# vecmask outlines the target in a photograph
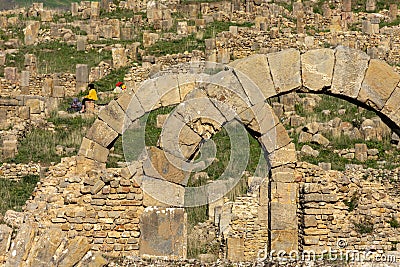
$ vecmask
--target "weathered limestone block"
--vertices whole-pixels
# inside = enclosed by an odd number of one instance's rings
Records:
[[[243,59],[237,60],[229,64],[233,68],[249,98],[251,103],[254,104],[261,102],[277,94],[276,93],[273,81],[271,76],[270,69],[268,64],[267,55],[253,55]],[[253,70],[257,69],[257,71]]]
[[[300,54],[299,50],[291,49],[280,51],[281,52],[267,54],[269,64],[272,76],[272,79],[274,83],[276,92],[279,93],[287,92],[299,88],[301,85]]]
[[[271,181],[285,183],[290,183],[294,182],[294,166],[287,165],[289,166],[282,166],[277,168],[273,168],[271,171]]]
[[[61,229],[51,228],[46,230],[45,232],[34,245],[31,250],[31,252],[27,261],[27,266],[33,266],[31,267],[41,266],[45,266],[51,263],[58,247],[59,247],[65,235]]]
[[[326,87],[330,87],[332,82],[332,78],[335,59],[334,56],[334,51],[331,49],[318,49],[316,50],[312,50],[305,53],[301,56],[303,86],[304,86],[313,91],[319,91]]]
[[[140,241],[140,256],[162,256],[171,259],[186,259],[187,255],[187,231],[186,227],[187,221],[187,216],[183,208],[146,208],[141,216],[140,225],[141,232]]]
[[[143,164],[144,173],[148,176],[165,180],[174,183],[178,184],[185,185],[187,181],[189,173],[185,168],[185,163],[182,158],[179,158],[165,151],[159,149],[155,147],[151,147],[147,149],[149,158]]]
[[[284,126],[280,123],[279,124],[270,130],[259,138],[260,142],[269,154],[275,151],[288,145],[291,141],[291,140]]]
[[[104,122],[98,119],[97,119],[88,131],[86,135],[87,138],[93,141],[94,141],[104,147],[108,147],[118,136],[118,133],[115,131]]]
[[[78,236],[73,239],[69,241],[65,248],[62,252],[60,257],[58,260],[56,265],[62,267],[66,267],[73,266],[79,262],[90,249],[90,245],[86,237]]]
[[[248,97],[242,85],[233,71],[229,70],[230,71],[222,71],[205,79],[204,84],[208,86],[206,86],[206,91],[209,97],[214,99],[225,104],[235,111],[239,114],[245,110],[251,105]]]
[[[246,125],[254,131],[259,133],[263,136],[265,134],[280,123],[279,119],[273,109],[265,102],[261,102],[247,109],[243,112],[239,114],[242,123]]]
[[[172,115],[167,118],[163,127],[160,139],[160,147],[177,157],[184,159],[187,159],[191,157],[199,146],[199,144],[202,139],[199,135],[190,128],[183,122],[173,115]]]
[[[136,93],[136,96],[145,113],[158,108],[161,106],[160,101],[160,96],[158,95],[158,91],[156,86],[154,80],[146,80],[140,87]]]
[[[400,112],[398,112],[400,108],[398,104],[400,100],[400,86],[397,86],[396,88],[390,97],[387,101],[385,105],[381,111],[386,115],[392,120],[399,125],[400,123]]]
[[[45,78],[43,82],[42,92],[43,96],[50,96],[53,90],[54,85],[53,83],[53,79],[49,78]]]
[[[360,161],[363,162],[367,160],[368,158],[368,148],[366,144],[355,144],[355,158]]]
[[[163,180],[145,176],[141,177],[141,178],[141,187],[143,191],[143,205],[147,207],[151,206],[166,207],[184,207],[185,188],[183,186]],[[159,189],[162,188],[162,190]]]
[[[162,106],[166,106],[175,105],[180,103],[180,96],[178,78],[176,75],[164,75],[162,76],[157,78],[154,82],[157,89],[157,92],[160,97],[160,101]]]
[[[335,94],[340,94],[348,97],[355,98],[358,96],[365,73],[368,66],[368,62],[370,58],[367,54],[361,51],[350,48],[340,46],[335,49],[335,55],[336,59],[334,71],[333,75],[332,86],[330,91]]]
[[[127,91],[120,95],[118,99],[117,100],[118,103],[122,109],[131,120],[134,121],[144,115],[144,111],[140,103],[135,94],[132,90],[127,89]]]
[[[12,82],[17,82],[18,78],[18,72],[17,74],[18,69],[15,67],[5,67],[4,70],[4,76],[7,81]]]
[[[227,240],[227,259],[231,261],[236,262],[244,261],[245,260],[244,249],[245,251],[244,239],[242,238],[228,237]]]
[[[21,226],[15,239],[12,243],[8,255],[7,260],[4,267],[11,267],[18,266],[22,265],[22,262],[26,260],[29,252],[32,246],[36,232],[37,231],[34,225],[29,223],[26,223]]]
[[[13,229],[4,224],[1,224],[0,227],[0,263],[3,262],[10,246],[11,240],[12,230]]]
[[[99,114],[99,118],[109,125],[110,127],[120,134],[122,134],[128,126],[129,126],[130,122],[125,113],[119,105],[117,101],[113,100],[107,105],[107,106],[100,110]]]
[[[24,41],[25,45],[33,45],[36,43],[39,32],[40,26],[40,22],[38,21],[29,21],[27,27],[23,30],[24,32]]]
[[[296,163],[297,160],[296,157],[295,147],[293,143],[291,143],[286,146],[279,149],[267,155],[270,161],[270,163],[272,168],[287,164]]]
[[[51,22],[53,20],[53,16],[51,10],[41,10],[40,13],[41,21],[44,22]]]
[[[272,182],[271,185],[271,202],[275,202],[283,204],[296,204],[298,201],[298,194],[299,188],[298,184],[294,183],[293,183]]]
[[[78,263],[77,267],[102,267],[107,265],[108,263],[108,261],[100,254],[102,253],[93,253],[90,251],[89,251],[82,260]]]
[[[271,202],[270,204],[271,218],[271,229],[274,230],[292,230],[297,229],[297,219],[296,215],[297,209],[297,204],[284,204],[277,202]]]
[[[110,151],[106,148],[97,143],[86,138],[83,138],[82,142],[78,155],[84,156],[90,159],[105,163],[107,159],[109,152]]]
[[[381,60],[375,59],[371,59],[363,82],[357,99],[375,108],[382,109],[385,104],[400,81],[400,75],[389,65],[385,62]]]
[[[100,14],[100,3],[98,2],[91,1],[90,4],[91,4],[90,8],[91,14],[90,12],[90,17],[96,19],[94,18],[98,18]]]
[[[26,100],[25,101],[25,106],[28,106],[30,109],[30,113],[33,114],[40,114],[44,109],[44,102],[38,99],[28,99]]]
[[[76,92],[80,92],[86,90],[88,82],[89,82],[89,72],[88,65],[86,64],[77,64],[76,67]]]
[[[297,229],[295,230],[273,230],[271,233],[271,250],[278,251],[282,251],[280,250],[287,251],[285,252],[289,253],[292,251],[298,251],[298,231]]]
[[[88,42],[88,37],[86,36],[78,36],[77,39],[77,51],[84,51],[86,50],[87,40]]]
[[[307,202],[333,202],[333,203],[338,201],[338,199],[337,195],[333,194],[323,194],[313,193],[311,194],[305,194],[304,201]]]
[[[54,86],[52,92],[52,97],[55,98],[61,98],[65,97],[65,87],[63,86]]]
[[[127,55],[125,49],[126,48],[112,48],[112,55],[113,63],[113,67],[118,69],[119,68],[127,66],[128,62]]]

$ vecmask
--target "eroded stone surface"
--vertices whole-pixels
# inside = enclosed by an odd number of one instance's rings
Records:
[[[319,49],[308,51],[301,55],[302,75],[303,85],[309,89],[315,91],[319,91],[326,87],[331,86],[334,64],[335,60],[334,51],[330,49]]]

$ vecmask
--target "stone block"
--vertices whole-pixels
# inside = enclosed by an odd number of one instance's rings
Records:
[[[118,103],[122,109],[131,120],[134,121],[144,115],[144,111],[139,101],[132,90],[127,89],[127,91],[120,95],[118,99],[117,100]]]
[[[261,102],[247,109],[243,112],[239,114],[242,123],[254,131],[260,133],[261,136],[265,134],[278,125],[280,121],[275,112],[266,102]],[[271,132],[274,133],[276,132]]]
[[[20,108],[19,106],[18,113],[18,117],[23,120],[29,120],[30,118],[30,108],[26,106],[21,106]]]
[[[371,59],[362,84],[361,89],[357,98],[358,100],[371,106],[378,109],[382,109],[396,87],[400,81],[400,74],[396,72],[393,68],[385,62],[381,60],[375,59]]]
[[[274,168],[271,171],[271,181],[285,183],[290,183],[294,182],[294,169],[290,166],[280,166],[282,167]]]
[[[78,36],[77,39],[77,51],[85,51],[86,49],[87,42],[88,38],[87,36]]]
[[[331,49],[318,49],[309,51],[301,55],[302,74],[303,86],[313,91],[319,91],[323,89],[331,86],[334,64],[335,60],[334,55],[334,51]]]
[[[155,147],[149,147],[147,151],[149,158],[144,162],[143,167],[144,173],[148,176],[165,180],[176,184],[185,185],[187,181],[189,173],[187,172],[190,170],[185,170],[185,162],[180,158],[178,158],[171,154]]]
[[[125,49],[126,48],[112,48],[112,55],[113,63],[113,67],[117,69],[123,67],[127,66],[128,62],[127,55]]]
[[[253,55],[246,58],[234,61],[229,64],[235,71],[244,88],[245,91],[249,98],[251,103],[254,104],[265,101],[264,100],[276,95],[274,84],[271,76],[270,69],[268,64],[267,55]],[[255,68],[258,71],[254,71]]]
[[[161,106],[160,101],[160,97],[157,90],[154,80],[146,80],[141,86],[136,93],[136,96],[140,104],[144,111],[144,112],[148,112],[155,109],[159,108]]]
[[[272,77],[275,87],[276,92],[279,93],[287,92],[299,88],[302,84],[301,80],[300,59],[300,51],[293,49],[289,49],[278,52],[267,54],[269,66],[271,71]]]
[[[7,260],[4,266],[7,267],[21,266],[27,258],[33,243],[37,230],[34,224],[25,223],[20,228],[16,237],[12,242],[8,254]]]
[[[334,194],[324,194],[312,193],[310,194],[306,194],[304,197],[304,201],[307,202],[325,202],[334,203],[338,201],[338,196]]]
[[[277,251],[281,251],[282,250],[287,252],[285,253],[289,253],[292,251],[299,251],[298,248],[298,231],[296,230],[275,230],[271,231],[271,250]]]
[[[293,143],[290,143],[290,144],[277,150],[276,150],[268,155],[269,160],[272,168],[297,162],[295,147]]]
[[[268,153],[271,153],[284,147],[288,145],[291,141],[291,140],[284,126],[280,123],[279,124],[260,137],[259,140],[263,147],[264,148],[265,148]]]
[[[86,237],[78,236],[68,242],[65,248],[61,253],[60,257],[57,261],[56,265],[60,267],[64,267],[75,266],[85,255],[90,249],[90,245]]]
[[[297,183],[289,183],[275,182],[271,182],[271,202],[275,202],[283,204],[296,204],[298,201],[298,195],[299,187]]]
[[[141,179],[141,187],[143,191],[143,205],[146,206],[172,207],[181,207],[184,205],[185,189],[184,187],[167,181],[145,176],[144,175]],[[159,189],[162,188],[162,190]]]
[[[50,228],[45,231],[43,235],[40,236],[38,240],[31,249],[29,257],[27,260],[27,266],[35,267],[36,266],[44,266],[48,265],[52,261],[57,249],[60,245],[65,236],[61,229],[54,228]]]
[[[1,224],[0,227],[0,262],[2,262],[1,259],[5,257],[7,253],[10,246],[11,241],[11,237],[13,229],[4,224]]]
[[[83,138],[82,142],[78,155],[84,156],[90,159],[92,159],[99,162],[104,163],[107,161],[108,153],[109,155],[109,150],[106,148],[93,141],[86,138]]]
[[[93,124],[91,128],[87,131],[86,137],[91,140],[94,141],[104,147],[108,147],[118,136],[118,133],[115,131],[104,122],[98,119],[97,119]]]
[[[367,160],[368,158],[368,148],[366,144],[355,144],[355,158],[361,162],[363,162]]]
[[[330,90],[332,93],[337,94],[343,95],[348,97],[355,98],[358,96],[361,86],[363,80],[368,66],[368,62],[370,58],[367,54],[361,51],[346,47],[340,46],[335,49],[335,64],[332,82],[332,86]]]
[[[271,220],[271,224],[270,226],[271,230],[293,230],[297,229],[297,204],[284,204],[276,202],[271,202],[270,205]]]
[[[40,114],[43,110],[44,112],[44,102],[38,99],[26,99],[25,102],[25,106],[29,107],[30,109],[30,113],[33,114]]]
[[[186,259],[187,255],[187,216],[183,208],[146,208],[142,214],[140,221],[141,236],[140,237],[140,256],[153,256],[164,257],[168,259]]]
[[[88,65],[86,64],[77,64],[76,67],[76,92],[86,91],[87,87],[89,80],[89,72]]]
[[[52,92],[52,97],[57,98],[64,98],[65,96],[65,87],[63,86],[54,86]]]
[[[12,82],[13,83],[17,82],[18,78],[17,68],[15,67],[5,67],[4,70],[4,77],[8,82]]]
[[[242,238],[228,237],[227,240],[227,259],[233,262],[240,262],[245,260],[245,256],[244,254],[245,248],[244,243],[244,239]]]
[[[109,125],[110,127],[120,134],[122,134],[125,130],[130,124],[130,122],[124,111],[119,105],[117,101],[113,100],[107,105],[107,106],[100,110],[99,114],[99,118]]]
[[[43,96],[50,96],[52,93],[54,85],[53,79],[49,78],[45,78],[43,82],[42,91]]]
[[[38,21],[29,21],[27,26],[24,30],[24,41],[25,45],[33,45],[37,42],[37,38],[39,33],[40,26],[40,22]]]

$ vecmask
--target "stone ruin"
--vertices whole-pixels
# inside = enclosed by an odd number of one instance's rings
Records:
[[[365,242],[372,242],[377,252],[391,250],[398,237],[397,231],[387,227],[385,222],[397,210],[399,199],[395,192],[386,195],[384,186],[361,181],[360,177],[348,179],[356,172],[344,173],[324,170],[315,166],[297,162],[295,148],[284,127],[265,100],[274,96],[295,91],[330,94],[367,105],[387,119],[386,123],[398,129],[399,122],[397,106],[400,77],[385,61],[372,59],[364,52],[340,46],[335,49],[318,49],[302,53],[294,49],[263,55],[259,54],[235,61],[213,74],[206,74],[199,68],[185,74],[173,74],[161,75],[146,81],[135,92],[129,91],[112,101],[103,109],[84,139],[77,156],[63,159],[61,163],[51,168],[49,176],[39,184],[32,199],[27,202],[22,224],[8,251],[1,254],[8,267],[25,263],[30,266],[52,262],[60,266],[95,264],[105,264],[101,254],[112,256],[166,257],[172,259],[185,259],[187,255],[187,217],[183,207],[200,201],[211,202],[209,212],[226,246],[223,256],[232,261],[255,261],[262,251],[292,251],[313,250],[319,253],[343,240],[350,249],[363,249]],[[257,136],[271,168],[268,175],[248,180],[253,193],[230,202],[222,196],[232,185],[232,178],[209,184],[194,200],[190,187],[186,187],[188,167],[184,163],[199,149],[211,126],[213,133],[237,120]],[[105,164],[111,147],[118,136],[134,134],[140,129],[139,119],[151,110],[172,105],[178,105],[173,114],[166,119],[158,148],[145,146],[138,141],[132,147],[147,151],[121,169],[106,169]],[[371,206],[371,214],[380,219],[376,227],[388,235],[359,240],[355,237],[347,219],[349,215],[343,202],[350,193],[357,194]],[[7,247],[12,230],[3,225],[3,241],[0,246]],[[386,172],[390,176],[397,176],[397,172]],[[361,210],[359,216],[368,214]],[[181,129],[178,136],[175,129]],[[389,201],[393,206],[385,205]]]

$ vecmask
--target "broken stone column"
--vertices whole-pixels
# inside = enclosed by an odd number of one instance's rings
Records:
[[[293,5],[293,10],[292,12],[293,16],[298,17],[296,16],[300,13],[303,13],[304,12],[303,7],[303,3],[301,2],[294,2]]]
[[[17,68],[15,67],[5,67],[4,70],[4,76],[6,80],[7,81],[13,83],[17,82],[18,78]]]
[[[355,144],[355,158],[361,162],[363,162],[367,160],[368,158],[368,148],[366,144]]]
[[[342,11],[345,12],[351,12],[351,0],[342,0]]]
[[[186,21],[181,21],[183,22],[178,22],[177,27],[177,34],[180,35],[186,35],[188,34],[187,23]]]
[[[33,54],[25,54],[24,63],[25,69],[30,71],[32,75],[35,75],[37,72],[37,59],[35,55]]]
[[[118,68],[122,67],[127,66],[128,62],[127,57],[125,50],[125,48],[114,48],[112,49],[113,67],[118,69]]]
[[[42,87],[42,95],[45,96],[50,96],[52,91],[53,91],[53,79],[49,78],[45,78],[47,79],[44,79]]]
[[[366,11],[369,12],[374,12],[376,8],[376,0],[366,0]]]
[[[393,21],[397,19],[398,12],[398,8],[397,4],[390,4],[389,11],[389,15],[390,21]]]
[[[77,39],[77,51],[85,51],[87,42],[87,36],[78,36]]]
[[[118,19],[110,19],[111,29],[112,38],[119,39],[120,39],[120,20]]]
[[[297,23],[296,27],[298,35],[299,34],[304,34],[305,32],[305,31],[304,14],[302,13],[297,13]]]
[[[126,27],[122,28],[121,29],[121,40],[132,40],[132,28],[128,27],[129,28]]]
[[[26,95],[30,94],[29,87],[30,72],[28,71],[21,71],[20,84],[20,86],[21,94]]]
[[[367,34],[372,34],[372,26],[370,21],[368,20],[363,20],[362,23],[362,33]]]
[[[91,11],[90,16],[92,19],[95,19],[99,17],[100,13],[100,3],[98,2],[93,2],[92,0],[90,8]]]
[[[71,5],[71,13],[73,17],[78,16],[79,12],[78,14],[79,7],[79,3],[75,2],[72,2]]]
[[[89,74],[88,65],[86,64],[77,64],[76,67],[76,92],[78,93],[86,90],[89,80]]]
[[[30,21],[29,23],[28,21],[28,26],[23,30],[24,34],[24,41],[25,45],[32,45],[36,43],[40,27],[40,22],[38,21]]]

